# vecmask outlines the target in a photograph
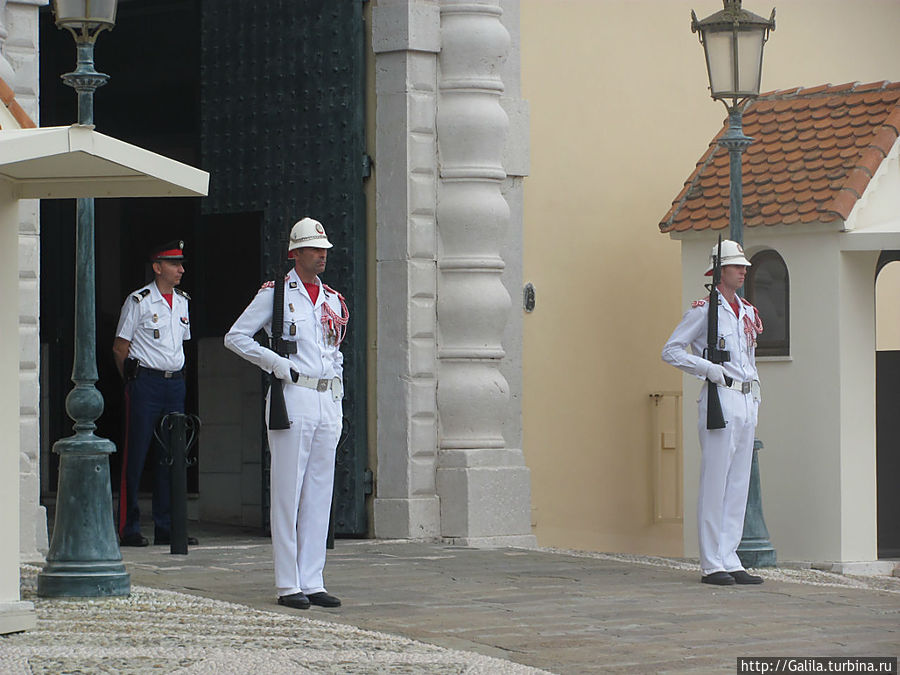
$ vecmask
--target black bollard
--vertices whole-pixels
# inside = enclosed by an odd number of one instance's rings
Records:
[[[186,468],[195,461],[187,458],[187,450],[194,442],[200,422],[196,416],[179,413],[171,413],[161,418],[159,426],[162,438],[156,436],[168,451],[166,462],[169,466],[170,476],[170,510],[171,518],[170,541],[170,553],[184,555],[188,554],[187,513],[187,483]],[[188,440],[188,430],[192,432]]]

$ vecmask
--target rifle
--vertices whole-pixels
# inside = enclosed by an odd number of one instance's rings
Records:
[[[283,340],[284,306],[284,291],[285,284],[283,276],[277,273],[275,279],[271,330],[270,349],[280,356],[287,357],[291,354],[296,353],[297,347],[296,342]],[[284,396],[283,383],[272,373],[270,377],[270,393],[268,429],[273,430],[282,430],[290,428],[290,421],[288,417]]]
[[[724,349],[724,344],[718,345],[718,315],[719,297],[718,286],[721,281],[721,235],[719,235],[717,252],[714,259],[712,282],[710,286],[707,329],[707,345],[703,353],[704,358],[716,364],[720,364],[730,360],[730,352]],[[708,394],[707,399],[707,430],[724,429],[726,425],[716,384],[707,379]],[[730,386],[732,378],[726,375],[726,381]]]

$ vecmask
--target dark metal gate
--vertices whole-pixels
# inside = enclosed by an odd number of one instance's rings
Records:
[[[344,437],[338,451],[335,491],[335,533],[342,536],[366,535],[365,485],[366,465],[366,339],[365,208],[363,182],[369,173],[364,140],[364,21],[362,0],[272,0],[264,3],[241,0],[201,0],[201,166],[211,174],[209,197],[203,201],[204,214],[261,213],[260,247],[265,280],[289,269],[283,243],[292,224],[306,214],[322,221],[334,246],[330,253],[324,280],[345,295],[351,314],[350,331],[343,347],[345,362]],[[268,526],[268,452],[263,438],[263,525]]]

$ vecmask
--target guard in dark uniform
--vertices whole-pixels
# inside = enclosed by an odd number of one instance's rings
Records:
[[[155,427],[162,416],[174,412],[184,412],[185,390],[183,341],[191,339],[188,307],[189,295],[177,287],[184,273],[183,241],[172,241],[152,249],[150,256],[155,280],[127,297],[121,311],[113,347],[114,358],[120,374],[125,381],[125,403],[126,419],[125,442],[122,452],[118,529],[120,546],[148,546],[149,540],[141,534],[137,492]],[[156,544],[169,544],[171,525],[169,468],[153,460],[154,485],[152,506]],[[196,540],[189,537],[189,543],[196,544]]]

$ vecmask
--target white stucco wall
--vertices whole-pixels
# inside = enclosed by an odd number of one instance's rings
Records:
[[[39,285],[40,251],[39,203],[35,200],[20,200],[17,227],[18,277],[18,345],[16,350],[19,358],[20,495],[20,528],[19,535],[20,553],[22,561],[42,561],[49,547],[46,511],[40,503],[40,361],[39,327],[40,297]],[[33,120],[38,121],[39,66],[38,55],[38,6],[49,4],[47,0],[8,0],[2,13],[0,27],[5,26],[8,33],[2,50],[14,73],[10,86],[14,89],[17,101]]]
[[[0,426],[5,430],[0,449],[0,513],[17,514],[19,507],[19,429],[18,425],[19,393],[15,384],[18,372],[16,314],[10,305],[6,305],[0,315],[0,383]],[[0,537],[8,544],[0,548],[0,634],[33,627],[35,621],[32,603],[20,603],[19,598],[19,520],[15,517],[0,518]],[[17,290],[17,246],[18,200],[14,199],[9,184],[0,180],[0,292],[6,297],[12,296]]]

